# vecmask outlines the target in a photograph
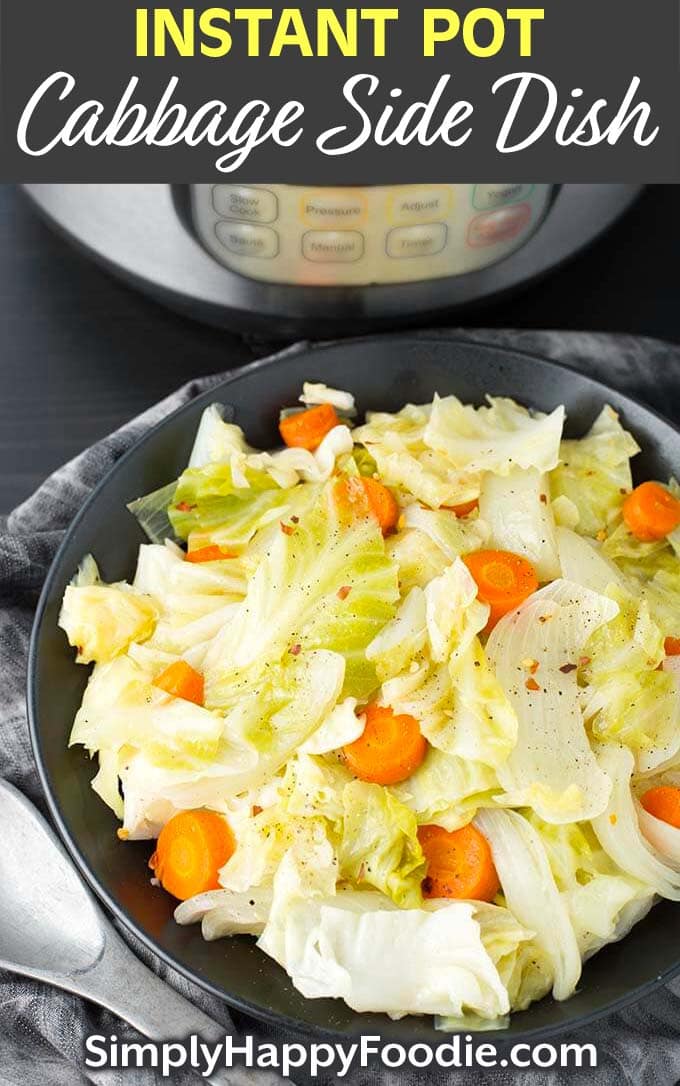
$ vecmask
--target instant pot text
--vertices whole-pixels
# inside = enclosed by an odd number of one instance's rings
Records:
[[[321,7],[304,0],[294,7],[243,8],[121,5],[109,0],[94,6],[83,0],[64,0],[49,9],[48,27],[38,41],[20,5],[4,8],[4,73],[12,72],[11,96],[5,93],[1,121],[10,136],[12,158],[30,178],[95,175],[118,181],[201,179],[242,173],[246,179],[329,184],[386,183],[398,176],[425,176],[429,182],[498,174],[511,181],[531,176],[583,181],[609,179],[610,168],[622,179],[655,163],[680,170],[676,125],[671,123],[672,81],[678,75],[677,50],[680,10],[641,19],[635,0],[545,1],[539,6],[489,6],[429,7],[412,0],[401,7],[378,2],[370,7]],[[23,36],[24,62],[7,46],[7,26]],[[665,75],[672,58],[673,78]]]

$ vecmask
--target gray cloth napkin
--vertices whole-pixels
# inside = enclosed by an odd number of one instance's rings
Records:
[[[99,480],[136,439],[171,411],[219,381],[223,374],[190,383],[51,475],[34,495],[7,517],[0,517],[0,673],[3,679],[0,706],[0,772],[46,811],[28,738],[25,703],[25,678],[28,638],[39,590],[65,529]],[[92,1081],[108,1086],[149,1086],[162,1080],[152,1071],[83,1072],[83,1041],[90,1033],[115,1034],[122,1040],[136,1039],[134,1033],[112,1015],[66,993],[0,971],[0,1086],[77,1086]],[[427,1079],[439,1086],[461,1077],[466,1083],[534,1086],[582,1081],[592,1086],[610,1086],[614,1081],[644,1086],[670,1086],[680,1080],[680,983],[679,979],[638,1004],[560,1040],[593,1041],[599,1048],[599,1068],[581,1073],[574,1071],[468,1071],[456,1073],[427,1070]],[[598,377],[680,420],[680,349],[658,341],[622,336],[577,333],[481,331],[440,331],[421,333],[425,352],[427,339],[450,336],[517,348],[554,359]],[[226,1006],[166,967],[127,933],[122,933],[138,955],[175,988],[232,1031],[253,1033],[257,1040],[289,1040],[279,1031],[228,1012]],[[415,1085],[422,1071],[357,1071],[345,1080],[355,1086],[371,1083],[380,1086]],[[189,1086],[199,1080],[192,1074],[180,1073],[172,1081],[178,1086]],[[318,1077],[324,1086],[333,1079]]]

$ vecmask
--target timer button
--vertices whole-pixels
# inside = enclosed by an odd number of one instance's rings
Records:
[[[399,259],[432,256],[442,251],[446,245],[447,235],[447,226],[443,223],[433,223],[419,226],[398,227],[389,231],[386,240],[386,249],[388,256]]]
[[[302,252],[305,259],[318,263],[351,263],[360,260],[364,251],[364,237],[359,231],[341,231],[306,231],[302,238]]]
[[[452,203],[453,191],[449,186],[433,186],[431,187],[417,187],[410,189],[398,189],[390,194],[388,198],[388,213],[391,222],[395,224],[424,223],[443,219],[447,217]]]
[[[489,210],[526,200],[530,195],[535,186],[532,184],[498,183],[496,184],[478,184],[474,186],[472,197],[473,207],[477,210]]]
[[[489,246],[510,241],[518,237],[531,224],[532,214],[532,208],[528,203],[522,203],[480,214],[470,221],[467,234],[467,243],[470,247],[477,248]]]
[[[279,251],[279,238],[277,232],[269,227],[221,221],[216,224],[215,231],[217,238],[224,247],[232,253],[239,256],[266,259],[271,259],[277,256]]]
[[[212,192],[212,200],[215,211],[224,218],[251,222],[270,223],[275,221],[278,216],[278,200],[275,194],[265,189],[236,185],[215,185]]]

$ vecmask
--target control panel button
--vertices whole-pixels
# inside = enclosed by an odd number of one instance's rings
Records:
[[[388,206],[388,214],[391,222],[397,224],[420,223],[436,221],[447,217],[452,203],[453,191],[449,186],[439,186],[425,187],[421,186],[407,189],[398,189],[390,194]]]
[[[494,245],[500,243],[510,241],[518,237],[530,224],[532,216],[532,210],[530,204],[524,203],[480,214],[471,220],[468,227],[467,242],[470,247],[476,248]]]
[[[313,227],[326,227],[339,228],[358,225],[364,222],[367,210],[366,196],[362,193],[351,190],[303,191],[300,202],[300,215],[304,222]]]
[[[278,218],[278,200],[275,194],[265,189],[236,185],[217,185],[213,187],[212,198],[214,209],[221,216],[228,219],[264,223],[272,223]]]
[[[224,247],[238,256],[271,259],[277,256],[279,251],[279,238],[276,231],[266,226],[257,226],[244,223],[236,223],[221,221],[216,224],[215,231],[217,238]]]
[[[531,184],[508,183],[506,184],[499,183],[495,184],[478,184],[474,186],[472,197],[473,207],[477,210],[490,210],[527,200],[535,186]]]
[[[307,260],[319,263],[349,263],[357,261],[362,257],[364,250],[364,237],[359,231],[307,231],[302,237],[302,249],[303,255]]]
[[[389,231],[386,240],[386,251],[390,257],[399,259],[430,256],[442,251],[446,245],[447,235],[447,226],[441,222],[418,226],[398,227]]]

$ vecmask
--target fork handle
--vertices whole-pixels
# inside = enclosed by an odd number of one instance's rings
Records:
[[[211,1044],[223,1042],[227,1034],[233,1035],[233,1029],[216,1021],[178,993],[142,963],[129,949],[112,927],[107,925],[102,953],[90,969],[73,973],[59,981],[62,986],[103,1006],[127,1022],[145,1036],[157,1041],[181,1040],[192,1034]],[[228,1070],[222,1066],[202,1080],[217,1086],[252,1086],[252,1072],[244,1068],[233,1067]],[[292,1082],[273,1072],[258,1071],[259,1079],[263,1086],[293,1086]]]

